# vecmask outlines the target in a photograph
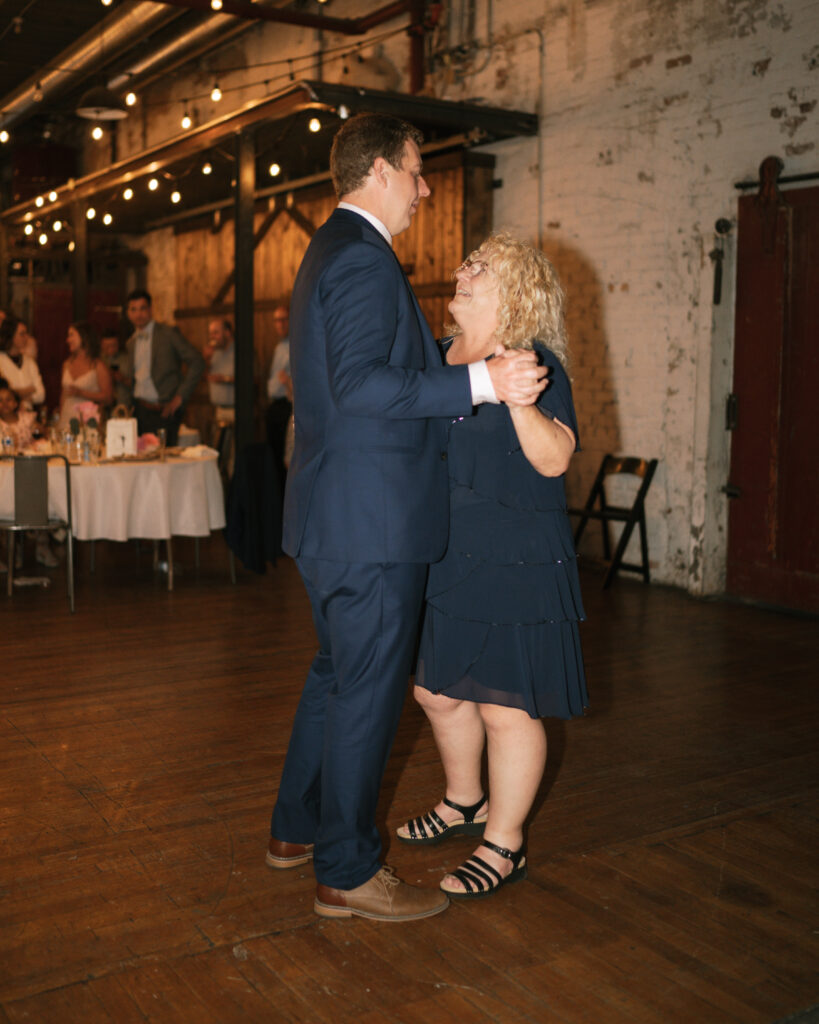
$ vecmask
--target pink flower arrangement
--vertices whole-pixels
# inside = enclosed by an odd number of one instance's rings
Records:
[[[89,401],[84,401],[76,404],[75,409],[76,413],[84,424],[88,424],[92,419],[99,421],[99,409],[96,403]]]
[[[159,446],[160,442],[158,436],[152,433],[146,433],[138,436],[137,447],[138,453],[143,453]]]

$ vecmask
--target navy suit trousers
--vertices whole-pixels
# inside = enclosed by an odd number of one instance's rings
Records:
[[[379,870],[381,845],[374,819],[382,778],[404,702],[413,659],[427,566],[413,563],[346,563],[301,557],[296,560],[310,598],[319,647],[305,683],[294,723],[271,825],[271,835],[283,841],[315,844],[314,865],[317,882],[339,889],[351,889],[363,884]]]

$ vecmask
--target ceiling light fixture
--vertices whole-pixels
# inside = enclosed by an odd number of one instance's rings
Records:
[[[81,117],[92,120],[119,120],[127,117],[128,112],[125,104],[121,98],[104,86],[95,86],[85,92],[77,105],[76,112]]]

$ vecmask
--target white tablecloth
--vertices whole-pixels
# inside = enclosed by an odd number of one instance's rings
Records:
[[[74,536],[80,540],[108,540],[123,541],[133,538],[166,539],[172,536],[207,536],[211,531],[225,527],[224,495],[215,457],[195,459],[169,457],[167,461],[123,462],[71,466],[71,486]],[[49,513],[63,517],[66,511],[65,476],[62,462],[49,465]],[[0,517],[13,517],[14,499],[13,465],[9,462],[0,462]]]

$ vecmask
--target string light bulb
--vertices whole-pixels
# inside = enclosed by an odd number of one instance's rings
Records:
[[[96,215],[96,211],[94,207],[89,207],[86,212],[86,216],[88,220],[93,220]]]
[[[181,120],[181,126],[183,130],[189,130],[192,125],[192,120],[189,113],[187,109],[185,109],[183,116]]]
[[[28,236],[33,235],[34,228],[31,223],[27,223],[24,227],[24,234]]]
[[[63,226],[62,221],[58,219],[54,221],[52,227],[53,231],[57,232],[61,231]]]
[[[135,106],[137,102],[137,96],[133,91],[129,91],[126,95],[124,99],[127,106]]]
[[[159,186],[159,181],[155,178],[151,178],[148,183],[148,187],[150,191],[156,191]]]
[[[170,198],[172,203],[176,204],[181,201],[181,193],[176,190],[172,192]]]
[[[103,136],[103,130],[100,125],[96,125],[92,130],[91,134],[93,139],[97,141],[101,140]]]
[[[49,202],[56,202],[58,195],[55,190],[51,190],[48,195]]]
[[[218,82],[215,82],[213,88],[211,92],[210,97],[213,102],[219,102],[222,98],[222,92],[219,86]]]
[[[35,205],[39,208],[43,206],[45,201],[43,195],[38,195],[35,200]]]
[[[73,252],[75,248],[75,241],[71,240],[68,245],[68,250],[69,252]]]
[[[275,162],[270,165],[269,169],[269,173],[271,177],[277,177],[281,172],[281,168],[279,164]]]
[[[223,6],[222,0],[211,0],[211,9],[215,11],[221,10]]]
[[[315,133],[319,132],[321,128],[321,123],[319,119],[314,117],[309,120],[308,127],[311,133]]]
[[[349,118],[350,114],[350,110],[345,104],[341,104],[338,108],[337,112],[340,119],[345,120]]]
[[[210,175],[213,169],[210,162],[206,161],[203,165],[201,170],[204,175]]]
[[[41,233],[38,238],[39,243],[42,247],[47,243],[48,237],[46,233]]]
[[[126,187],[123,192],[123,200],[130,201],[133,197],[134,193],[132,187]]]
[[[8,142],[10,137],[8,130],[2,129],[4,130],[0,130],[0,143],[4,144]]]
[[[114,0],[101,0],[103,6],[107,7],[110,6],[113,1]]]
[[[104,225],[111,225],[113,218],[110,212],[106,212],[102,218]]]

